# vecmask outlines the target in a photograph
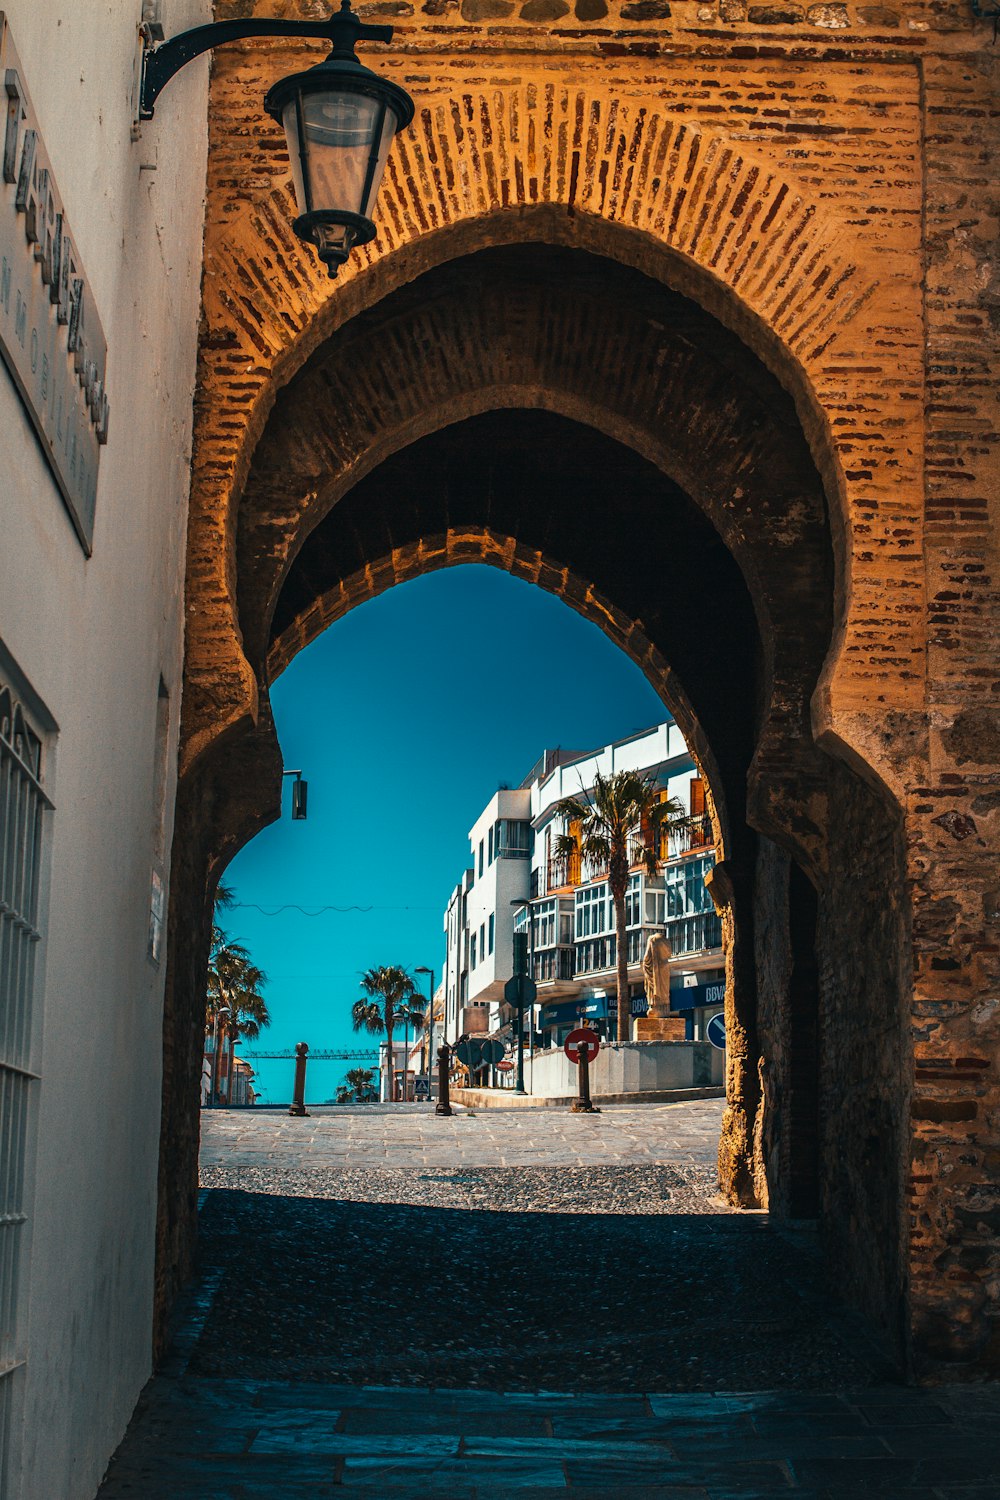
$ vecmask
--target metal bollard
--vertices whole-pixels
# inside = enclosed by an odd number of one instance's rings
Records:
[[[305,1107],[304,1098],[308,1043],[301,1042],[296,1045],[296,1057],[293,1101],[289,1108],[288,1113],[293,1116],[307,1116],[308,1112]]]
[[[449,1079],[450,1057],[450,1048],[446,1045],[441,1045],[438,1050],[438,1099],[435,1110],[436,1115],[451,1116],[453,1112],[450,1103],[450,1084]]]
[[[580,1112],[597,1113],[601,1112],[599,1108],[593,1105],[590,1094],[589,1069],[589,1055],[586,1046],[580,1046],[578,1053],[579,1085],[579,1097],[572,1103],[571,1112]]]

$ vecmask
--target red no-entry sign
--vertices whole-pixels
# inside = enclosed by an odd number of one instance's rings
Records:
[[[600,1042],[596,1033],[589,1028],[579,1027],[570,1032],[564,1044],[564,1052],[572,1063],[578,1063],[580,1050],[585,1048],[587,1055],[588,1063],[592,1063],[600,1051]]]

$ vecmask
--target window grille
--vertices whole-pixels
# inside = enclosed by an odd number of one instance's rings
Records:
[[[0,682],[0,1493],[8,1494],[23,1352],[19,1322],[20,1274],[26,1220],[25,1165],[33,1072],[32,998],[36,957],[40,936],[38,928],[39,866],[43,812],[50,805],[42,786],[42,744],[10,688]]]

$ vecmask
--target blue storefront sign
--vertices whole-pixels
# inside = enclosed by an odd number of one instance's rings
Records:
[[[590,996],[544,1006],[541,1011],[541,1023],[542,1028],[574,1024],[583,1019],[597,1019],[606,1018],[608,1013],[608,1002],[606,996]]]
[[[725,982],[718,980],[687,987],[679,986],[670,990],[670,1007],[672,1011],[685,1011],[725,1004]]]

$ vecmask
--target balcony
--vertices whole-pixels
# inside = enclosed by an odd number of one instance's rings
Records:
[[[545,871],[546,891],[538,894],[546,894],[555,890],[576,887],[581,883],[581,856],[577,853],[569,856],[556,856],[549,858]]]
[[[659,857],[662,862],[681,857],[690,852],[714,848],[714,843],[710,818],[705,814],[701,818],[694,820],[690,826],[673,832],[664,831],[660,838]]]
[[[534,956],[534,978],[537,983],[562,982],[572,982],[575,976],[574,951],[573,946],[562,946],[537,952]]]

